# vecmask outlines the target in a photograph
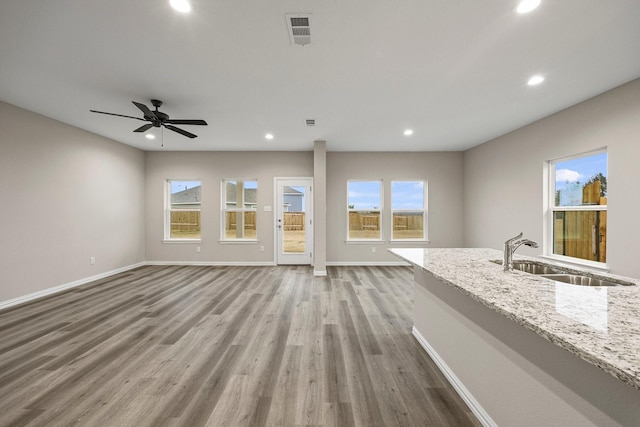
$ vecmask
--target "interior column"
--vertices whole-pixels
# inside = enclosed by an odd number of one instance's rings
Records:
[[[314,233],[314,276],[326,276],[326,234],[327,230],[326,217],[326,141],[318,140],[314,142],[314,180],[313,187]]]

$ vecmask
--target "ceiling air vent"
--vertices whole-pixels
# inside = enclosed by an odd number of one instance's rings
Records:
[[[315,119],[306,119],[305,122],[306,126],[311,127],[315,126]]]
[[[311,33],[310,29],[311,25],[311,14],[288,14],[286,15],[287,24],[290,40],[293,45],[299,45],[304,46],[311,43]]]

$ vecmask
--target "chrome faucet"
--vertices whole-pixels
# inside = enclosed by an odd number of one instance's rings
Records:
[[[520,239],[524,236],[522,232],[516,236],[509,239],[504,243],[504,248],[503,271],[509,271],[513,270],[513,255],[517,249],[522,245],[525,245],[534,248],[538,247],[537,243],[528,239]]]

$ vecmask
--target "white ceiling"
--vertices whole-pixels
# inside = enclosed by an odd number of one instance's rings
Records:
[[[191,0],[193,11],[185,15],[173,11],[166,0],[0,0],[0,100],[145,150],[311,150],[315,139],[325,139],[329,151],[406,151],[465,150],[640,76],[640,0],[543,0],[540,7],[526,16],[513,13],[517,0],[235,0],[231,1]],[[204,118],[210,126],[180,126],[200,136],[192,140],[165,129],[163,146],[131,131],[144,123],[135,120],[90,113],[90,109],[142,117],[132,100],[148,104],[153,97],[165,101],[161,110],[176,118]],[[290,44],[285,17],[286,13],[312,13],[312,45],[303,47]],[[538,87],[527,87],[526,80],[534,73],[544,74],[546,81]],[[316,127],[306,127],[304,119],[316,119]],[[405,127],[415,130],[411,137],[402,136]],[[271,142],[263,137],[268,131],[276,136]]]

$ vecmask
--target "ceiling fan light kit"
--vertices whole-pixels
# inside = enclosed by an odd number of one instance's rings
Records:
[[[151,110],[144,104],[133,101],[132,102],[143,114],[143,118],[112,113],[94,110],[90,110],[91,112],[128,118],[149,122],[137,128],[133,132],[143,133],[154,127],[158,128],[163,127],[173,131],[189,138],[196,138],[197,135],[173,125],[207,125],[206,120],[196,119],[171,119],[169,115],[158,110],[164,102],[154,99],[150,102],[156,110]]]

